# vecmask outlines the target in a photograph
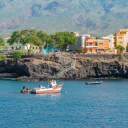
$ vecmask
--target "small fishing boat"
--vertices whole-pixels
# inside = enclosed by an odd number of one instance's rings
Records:
[[[41,94],[54,93],[59,93],[60,92],[63,85],[64,84],[58,85],[56,84],[56,80],[52,81],[54,80],[50,81],[48,81],[48,87],[46,88],[47,87],[42,87],[42,85],[39,85],[39,88],[33,88],[31,91],[31,93],[36,94]]]
[[[93,82],[85,82],[87,86],[88,85],[93,85],[102,84],[104,82],[100,81],[97,81]]]
[[[22,88],[21,93],[27,93],[31,92],[31,89],[27,88],[28,89],[24,88],[27,86],[23,86],[23,90]]]

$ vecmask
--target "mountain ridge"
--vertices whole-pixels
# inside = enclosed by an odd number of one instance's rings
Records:
[[[38,0],[33,2],[32,0],[18,0],[20,1],[12,0],[0,0],[0,36],[5,37],[10,36],[12,32],[16,30],[27,29],[33,29],[42,30],[50,34],[55,32],[58,31],[77,31],[82,34],[85,33],[89,33],[96,36],[104,36],[113,33],[117,32],[122,28],[128,28],[128,22],[127,24],[128,16],[128,1],[124,0],[108,0],[110,1],[104,0],[66,0],[68,1],[60,0]]]

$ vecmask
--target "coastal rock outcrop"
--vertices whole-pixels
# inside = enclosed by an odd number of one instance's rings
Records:
[[[92,58],[94,59],[87,57],[86,59],[83,57],[74,57],[73,53],[67,56],[66,56],[59,54],[47,54],[42,57],[25,58],[19,61],[18,62],[11,59],[9,59],[6,61],[0,61],[0,77],[11,77],[7,74],[12,74],[11,76],[12,78],[14,73],[14,77],[22,77],[24,76],[34,78],[46,78],[69,79],[73,79],[78,78],[76,79],[85,78],[104,78],[108,77],[111,78],[116,77],[116,78],[120,77],[123,78],[127,78],[128,76],[128,69],[127,60],[123,61],[116,60],[116,59],[105,60],[103,59],[99,60]],[[8,75],[1,75],[3,74],[7,73],[6,74]]]

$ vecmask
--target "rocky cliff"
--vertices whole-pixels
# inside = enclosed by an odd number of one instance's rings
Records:
[[[101,78],[107,77],[112,78],[114,77],[119,78],[117,77],[126,78],[128,77],[128,69],[127,60],[109,59],[109,60],[93,58],[86,57],[86,58],[81,56],[77,57],[73,55],[70,54],[65,56],[60,54],[47,54],[42,57],[26,58],[23,59],[19,61],[18,62],[11,59],[9,59],[6,61],[0,61],[0,77],[18,77],[23,78],[23,76],[33,78],[37,78],[42,79],[47,78],[51,78],[62,79],[60,78],[66,79],[85,78]]]

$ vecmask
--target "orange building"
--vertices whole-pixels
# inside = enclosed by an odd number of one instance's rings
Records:
[[[110,40],[108,39],[97,39],[94,37],[89,37],[89,38],[85,40],[84,45],[85,46],[81,48],[83,48],[83,52],[88,53],[98,53],[109,52],[109,46]]]

